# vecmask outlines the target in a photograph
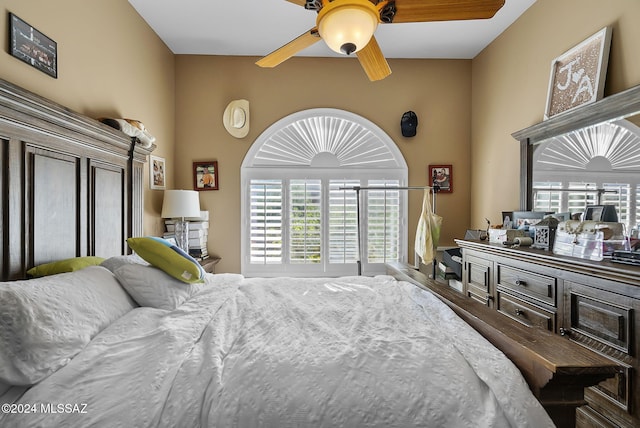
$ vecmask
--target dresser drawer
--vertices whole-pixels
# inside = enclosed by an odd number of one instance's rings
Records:
[[[555,331],[556,317],[555,313],[545,309],[528,303],[511,294],[505,293],[500,289],[498,289],[497,306],[497,310],[503,314],[526,325],[540,328],[554,332]]]
[[[472,299],[486,306],[491,306],[491,299],[490,295],[478,288],[471,286],[467,287],[467,295]]]
[[[492,264],[491,262],[477,257],[470,256],[465,260],[466,280],[468,286],[472,286],[486,293],[490,293],[490,272]]]
[[[614,295],[603,293],[597,294],[578,284],[567,282],[571,307],[570,318],[570,326],[572,337],[578,334],[586,336],[595,341],[627,354],[631,354],[631,343],[633,328],[633,309],[629,305],[621,304],[608,297]],[[630,304],[632,299],[628,299]]]
[[[619,425],[615,424],[601,415],[596,412],[588,406],[583,406],[576,409],[576,427],[583,428],[619,428]]]
[[[520,293],[553,307],[557,307],[557,301],[556,297],[557,291],[557,282],[556,278],[546,276],[499,264],[497,266],[497,285]]]
[[[630,407],[631,403],[630,399],[631,389],[631,367],[620,362],[616,361],[621,367],[618,373],[612,378],[606,380],[593,387],[589,388],[585,391],[585,397],[593,408],[597,409],[600,413],[607,413],[601,409],[602,405],[600,403],[613,403],[625,412],[630,413],[632,409]]]
[[[565,280],[565,292],[569,309],[565,315],[564,325],[565,333],[570,339],[611,358],[619,364],[620,369],[616,376],[588,389],[585,393],[585,397],[591,407],[595,408],[600,414],[606,414],[612,403],[627,414],[638,414],[638,402],[637,389],[634,385],[637,360],[634,356],[637,347],[635,328],[636,312],[640,307],[640,302],[636,299],[603,290],[598,290],[588,286]],[[621,421],[620,426],[628,426]]]
[[[471,256],[467,256],[465,262],[464,268],[465,282],[467,295],[476,301],[488,306],[492,305],[491,296],[491,274],[492,262],[488,261],[484,259]]]

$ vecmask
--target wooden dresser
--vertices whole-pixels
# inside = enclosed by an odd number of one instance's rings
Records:
[[[524,325],[539,327],[578,343],[610,359],[620,367],[616,376],[586,390],[585,397],[588,405],[580,407],[576,414],[576,425],[582,427],[640,427],[640,360],[638,356],[640,341],[636,326],[640,321],[640,267],[602,261],[598,262],[555,255],[551,252],[525,248],[507,248],[500,244],[492,244],[482,241],[458,240],[463,254],[463,292],[472,300]]]

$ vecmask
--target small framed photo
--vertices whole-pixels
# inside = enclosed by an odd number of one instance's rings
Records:
[[[436,192],[441,193],[453,193],[453,182],[452,165],[429,165],[428,169],[429,177],[429,184],[434,190],[437,188]]]
[[[218,190],[218,161],[208,161],[206,162],[193,162],[194,186],[194,190],[199,191]]]
[[[164,190],[166,187],[166,166],[165,159],[157,156],[150,155],[150,188],[153,189]]]
[[[11,55],[17,58],[54,78],[57,78],[57,43],[12,13],[9,13],[9,19],[10,23],[9,28],[10,51]]]
[[[606,27],[552,61],[547,101],[544,117],[545,120],[559,114],[596,101],[603,97],[611,40],[611,27]]]

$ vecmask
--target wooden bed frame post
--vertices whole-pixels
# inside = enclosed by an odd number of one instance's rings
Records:
[[[128,190],[130,211],[127,237],[143,236],[144,191],[144,164],[147,158],[155,146],[149,150],[141,147],[137,138],[131,137],[131,148],[129,154],[129,176]],[[126,248],[125,252],[130,252]]]

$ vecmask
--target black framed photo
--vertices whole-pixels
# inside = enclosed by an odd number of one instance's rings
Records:
[[[11,55],[19,59],[54,78],[57,78],[57,43],[21,19],[12,13],[9,13],[9,29],[10,51]]]

